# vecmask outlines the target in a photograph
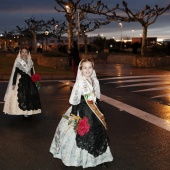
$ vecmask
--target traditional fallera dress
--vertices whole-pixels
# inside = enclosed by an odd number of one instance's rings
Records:
[[[94,167],[98,165],[103,163],[112,161],[113,159],[108,143],[108,137],[106,132],[107,126],[102,112],[98,105],[97,98],[100,99],[100,92],[99,83],[96,77],[94,71],[92,78],[92,85],[82,76],[80,70],[78,70],[77,78],[70,97],[69,101],[72,106],[67,110],[64,116],[70,116],[71,113],[80,116],[83,120],[84,116],[88,118],[88,122],[90,125],[90,130],[83,136],[82,136],[75,132],[74,127],[68,125],[68,120],[63,117],[59,123],[57,128],[50,148],[50,152],[52,153],[54,158],[58,158],[62,160],[63,163],[67,166],[73,166],[77,167],[81,166],[84,168],[90,167]]]
[[[4,99],[5,103],[4,104],[3,112],[6,114],[15,115],[31,115],[41,113],[41,106],[38,89],[37,90],[36,84],[32,81],[31,76],[34,72],[33,63],[30,56],[30,53],[26,63],[21,57],[19,53],[15,61],[10,79],[6,92]],[[15,89],[13,91],[12,89],[12,85],[15,85]]]

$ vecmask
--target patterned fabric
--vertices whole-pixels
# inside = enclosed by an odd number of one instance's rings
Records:
[[[41,105],[38,91],[36,87],[35,83],[32,82],[30,75],[34,73],[33,62],[32,62],[30,54],[28,54],[27,61],[27,63],[22,59],[20,53],[19,53],[14,63],[14,64],[9,82],[7,88],[4,99],[5,103],[4,104],[3,112],[7,114],[16,115],[29,115],[41,113]],[[12,89],[12,85],[15,85],[15,89],[13,91]]]
[[[68,127],[68,120],[64,118],[62,118],[57,128],[52,142],[49,150],[53,155],[54,158],[58,158],[62,160],[63,163],[67,166],[73,166],[77,167],[82,166],[83,168],[94,167],[100,164],[107,162],[111,162],[113,159],[110,149],[107,143],[106,148],[104,147],[105,152],[96,157],[92,154],[88,152],[88,150],[82,148],[77,146],[76,134],[72,126],[67,131],[66,130]],[[72,109],[72,107],[70,107],[65,114],[65,115],[69,116]],[[99,142],[100,144],[100,140],[95,142]],[[105,140],[107,138],[104,138],[104,142]],[[93,148],[94,154],[95,152]],[[101,152],[96,152],[99,153]]]
[[[80,68],[81,64],[81,61],[78,68],[77,78],[76,76],[76,81],[72,90],[71,95],[69,100],[70,104],[75,105],[79,104],[80,102],[81,96],[83,93],[83,87],[84,89],[86,88],[88,83],[82,75]],[[96,98],[100,99],[100,87],[99,82],[96,76],[95,70],[93,70],[93,72],[91,76],[92,81],[93,83],[92,87],[89,86],[93,92]]]
[[[21,70],[27,74],[31,75],[29,74],[31,74],[30,72],[32,68],[34,73],[34,70],[33,61],[32,61],[30,53],[28,55],[27,60],[27,64],[25,63],[26,64],[26,68],[27,68],[29,69],[24,69],[23,65],[20,63],[24,63],[24,61],[22,60],[20,52],[19,52],[16,59],[15,60],[11,74],[7,88],[4,98],[4,100],[5,102],[7,97],[8,99],[8,95],[11,95],[12,91],[12,84],[15,71],[16,67],[17,67]]]
[[[18,97],[17,96],[18,92],[18,88],[19,80],[21,77],[19,74],[16,81],[16,85],[15,90],[11,90],[10,95],[8,95],[4,104],[3,112],[10,115],[30,115],[37,114],[41,113],[41,109],[33,110],[24,110],[20,109],[18,101]]]
[[[81,102],[77,107],[77,111],[78,113],[81,118],[86,117],[87,117],[90,125],[90,129],[88,133],[86,135],[82,136],[81,136],[77,134],[76,137],[77,146],[82,149],[84,149],[86,150],[95,157],[96,157],[102,154],[106,151],[108,144],[108,139],[105,128],[103,125],[93,112],[89,107],[86,102],[83,96],[81,98]]]
[[[92,84],[91,84],[82,76],[80,68],[81,62],[79,66],[75,84],[74,85],[69,101],[72,106],[71,106],[64,115],[68,116],[72,113],[82,118],[87,117],[90,125],[90,130],[83,136],[76,134],[72,126],[68,127],[68,119],[62,118],[57,128],[49,151],[53,154],[54,158],[62,159],[62,162],[67,166],[77,166],[75,167],[81,166],[84,168],[90,167],[94,167],[98,165],[103,163],[112,161],[113,159],[108,143],[108,137],[105,128],[103,124],[88,105],[85,100],[84,96],[90,101],[94,102],[97,108],[102,112],[98,106],[96,100],[100,98],[100,90],[99,83],[96,77],[96,74],[94,70],[91,76]]]
[[[31,59],[30,61],[29,58],[26,64],[25,61],[20,58],[16,65],[16,67],[17,67],[21,70],[27,74],[30,74],[31,68],[33,67],[33,63]]]
[[[19,79],[18,88],[18,95],[17,93],[18,98],[19,108],[25,111],[26,110],[31,111],[29,110],[34,110],[41,109],[41,105],[39,96],[37,88],[35,83],[33,81],[32,83],[31,77],[27,74],[26,74],[22,71],[20,69],[16,68],[17,73],[21,75],[21,78]]]

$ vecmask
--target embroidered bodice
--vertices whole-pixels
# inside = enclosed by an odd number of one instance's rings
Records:
[[[81,99],[81,95],[84,95],[85,96],[87,100],[93,100],[95,102],[97,97],[99,100],[100,96],[100,89],[98,80],[96,78],[92,78],[92,84],[91,84],[84,78],[79,81],[76,81],[76,82],[73,88],[70,98],[69,102],[71,103],[69,104],[75,105],[79,104]]]

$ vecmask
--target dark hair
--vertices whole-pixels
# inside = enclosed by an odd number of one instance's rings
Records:
[[[22,47],[21,49],[20,47],[20,52],[24,49],[28,50],[26,51],[29,52],[28,48],[24,47]]]
[[[91,62],[92,64],[93,69],[94,67],[94,61],[91,59],[89,59],[85,58],[87,59],[82,59],[80,63],[80,71],[82,68],[82,64],[85,62]]]

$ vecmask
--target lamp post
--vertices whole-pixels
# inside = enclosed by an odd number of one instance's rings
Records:
[[[3,41],[2,40],[3,34],[0,34],[0,41],[1,39],[0,44],[0,49],[2,49],[2,43]]]
[[[47,47],[48,41],[47,37],[49,33],[49,31],[47,30],[45,30],[46,40],[46,50],[47,52]]]
[[[121,37],[120,46],[121,51],[122,49],[122,30],[123,24],[121,23],[119,23],[121,32]]]
[[[68,23],[68,32],[67,30],[68,38],[68,49],[72,48],[71,47],[72,37],[72,11],[70,7],[71,6],[66,5],[65,8],[66,6],[67,15],[66,16]]]

